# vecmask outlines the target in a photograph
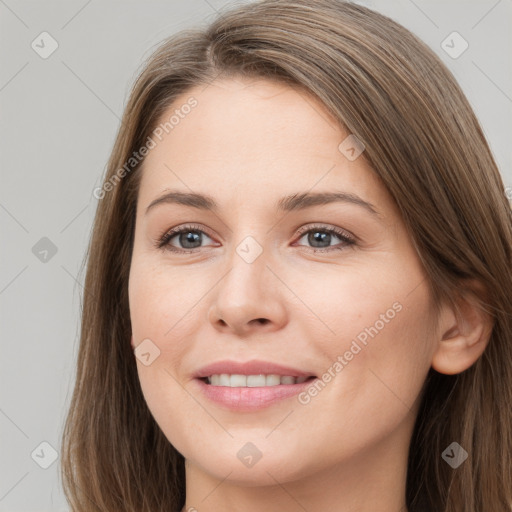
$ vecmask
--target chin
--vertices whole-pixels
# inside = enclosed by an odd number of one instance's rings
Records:
[[[211,458],[206,459],[202,456],[198,458],[194,458],[195,464],[200,466],[201,470],[220,480],[228,479],[230,483],[246,487],[267,486],[275,486],[276,482],[283,483],[300,479],[306,477],[309,472],[306,469],[307,465],[296,463],[296,453],[277,453],[274,449],[271,456],[263,453],[257,462],[252,461],[242,462],[245,454],[237,455],[239,450],[237,442],[237,448],[232,450],[220,453],[213,452]]]

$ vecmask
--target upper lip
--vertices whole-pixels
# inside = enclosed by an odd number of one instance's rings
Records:
[[[218,374],[257,375],[263,374],[270,375],[290,376],[299,377],[305,377],[314,376],[313,373],[273,363],[268,361],[254,360],[243,362],[225,360],[219,361],[206,365],[195,372],[194,378],[203,378]]]

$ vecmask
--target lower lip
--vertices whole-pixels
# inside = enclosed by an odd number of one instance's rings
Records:
[[[210,400],[231,410],[242,412],[248,412],[262,409],[276,403],[301,393],[306,387],[315,382],[318,378],[313,378],[302,383],[287,385],[282,384],[274,386],[260,387],[242,387],[234,388],[226,386],[215,386],[210,384],[206,384],[203,380],[195,379],[204,395]]]

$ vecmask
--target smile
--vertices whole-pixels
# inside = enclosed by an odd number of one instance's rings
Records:
[[[292,385],[302,383],[309,379],[314,378],[313,376],[309,377],[304,377],[284,376],[273,374],[266,375],[262,374],[256,375],[226,374],[214,374],[204,379],[205,383],[215,386],[222,386],[235,388],[244,387],[268,387],[282,385]]]
[[[198,387],[198,392],[211,403],[234,412],[253,412],[267,408],[272,405],[286,404],[286,399],[292,398],[305,390],[309,386],[319,379],[313,376],[305,377],[280,376],[275,374],[263,375],[219,374],[214,374],[210,377],[198,378],[193,379],[194,385]],[[270,380],[267,386],[267,379]],[[265,378],[265,384],[262,383]]]

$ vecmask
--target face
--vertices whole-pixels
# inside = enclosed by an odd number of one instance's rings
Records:
[[[431,307],[425,274],[392,198],[359,152],[360,147],[334,121],[319,102],[304,92],[263,80],[227,79],[189,90],[176,100],[160,121],[164,123],[179,110],[171,129],[158,131],[144,165],[138,198],[135,235],[129,283],[129,299],[132,329],[139,379],[148,407],[167,438],[193,467],[214,477],[256,486],[291,481],[331,468],[348,468],[393,451],[406,455],[415,418],[418,397],[431,363],[435,335],[430,328]],[[171,192],[207,195],[211,202],[172,197],[154,202]],[[315,200],[296,201],[303,194],[315,195]],[[209,375],[221,375],[208,384]]]

